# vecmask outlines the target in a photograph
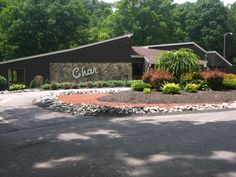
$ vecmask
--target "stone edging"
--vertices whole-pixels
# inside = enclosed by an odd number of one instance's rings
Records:
[[[236,101],[232,103],[212,104],[208,104],[188,105],[183,106],[165,107],[129,107],[125,106],[121,107],[114,107],[106,106],[94,105],[86,104],[78,105],[62,103],[56,99],[59,95],[64,95],[88,93],[112,93],[119,92],[119,90],[104,90],[106,91],[98,90],[87,90],[89,91],[83,90],[84,91],[77,90],[79,91],[66,91],[55,94],[52,94],[47,96],[41,97],[36,100],[36,104],[49,110],[60,112],[69,113],[75,115],[87,115],[103,113],[107,113],[128,114],[144,114],[167,113],[179,112],[202,111],[216,110],[231,109],[236,109]]]
[[[22,90],[9,91],[9,90],[0,91],[0,94],[6,94],[13,93],[17,93],[30,92],[33,90],[31,89],[32,90],[28,89],[24,89]],[[35,90],[38,91],[40,90]]]

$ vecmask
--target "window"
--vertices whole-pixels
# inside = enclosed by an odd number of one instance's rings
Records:
[[[25,70],[23,69],[8,69],[8,80],[10,84],[13,83],[24,83],[25,81]]]

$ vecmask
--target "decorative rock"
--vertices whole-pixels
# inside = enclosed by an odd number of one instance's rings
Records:
[[[99,113],[106,113],[129,114],[145,114],[166,113],[179,112],[200,111],[211,110],[232,109],[236,109],[236,101],[232,103],[213,104],[209,104],[193,105],[194,106],[187,105],[183,106],[167,107],[125,107],[127,106],[117,107],[102,106],[96,105],[86,105],[88,104],[76,105],[63,103],[57,100],[57,96],[64,94],[68,94],[68,95],[72,94],[93,93],[114,93],[120,91],[110,90],[75,90],[71,90],[53,94],[52,92],[50,95],[42,97],[36,100],[36,104],[42,107],[44,107],[50,110],[61,112],[70,113],[74,115],[78,114],[79,115],[93,115]]]

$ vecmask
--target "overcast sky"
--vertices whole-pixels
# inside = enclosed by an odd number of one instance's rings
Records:
[[[179,3],[183,3],[187,1],[194,2],[197,0],[174,0],[174,2]],[[221,0],[225,2],[224,3],[225,5],[234,3],[236,0]],[[102,1],[109,2],[114,2],[118,0],[104,0]]]

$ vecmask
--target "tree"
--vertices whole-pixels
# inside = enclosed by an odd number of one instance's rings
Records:
[[[162,52],[160,56],[157,59],[156,68],[167,71],[174,74],[177,78],[181,78],[180,77],[183,73],[187,73],[192,72],[199,71],[199,59],[197,55],[193,53],[193,51],[189,49],[183,49],[185,48],[174,51],[166,51]]]
[[[134,34],[133,41],[135,45],[141,45],[159,43],[163,43],[169,41],[173,38],[173,29],[174,24],[172,19],[172,15],[171,11],[173,10],[172,0],[144,0],[146,1],[140,0],[119,0],[116,6],[116,11],[105,20],[105,24],[107,25],[110,30],[109,36],[117,36],[125,34],[130,32]]]
[[[1,13],[0,31],[1,33],[0,37],[2,42],[0,44],[1,50],[3,50],[2,59],[8,59],[41,53],[63,49],[87,43],[88,34],[87,31],[89,19],[87,14],[83,9],[83,5],[80,0],[25,0],[16,5],[13,5],[3,9]]]
[[[175,11],[175,18],[178,24],[177,33],[181,38],[182,40],[187,41],[191,40],[197,43],[207,50],[215,50],[222,53],[223,45],[223,33],[229,30],[227,11],[227,9],[220,0],[199,0],[195,3],[186,3],[182,5],[177,5]]]

